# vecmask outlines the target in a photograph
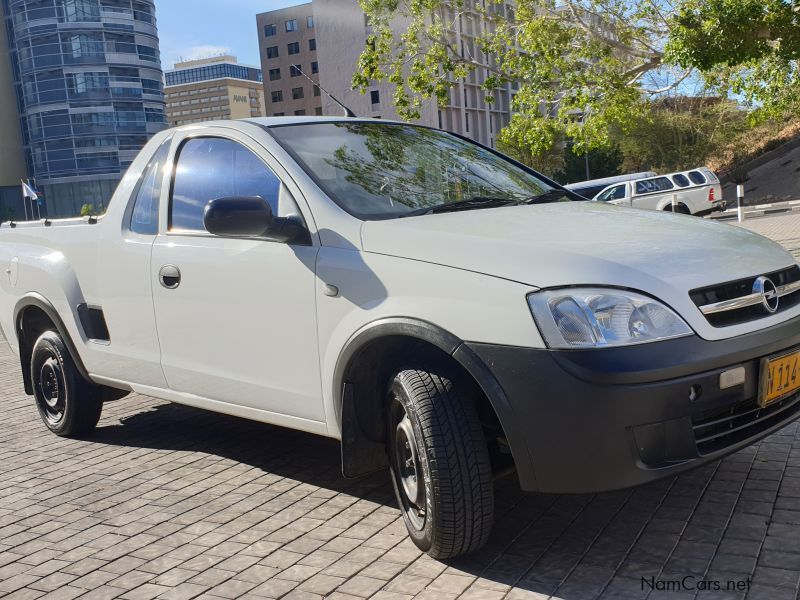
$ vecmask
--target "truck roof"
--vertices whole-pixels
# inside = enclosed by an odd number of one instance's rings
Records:
[[[379,122],[399,123],[406,124],[399,121],[361,117],[327,116],[282,116],[278,117],[262,117],[243,119],[241,120],[266,127],[285,125],[303,124],[325,122],[368,122],[372,123]],[[225,121],[227,124],[231,121]]]

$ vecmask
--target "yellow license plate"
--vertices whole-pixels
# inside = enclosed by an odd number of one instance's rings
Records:
[[[761,383],[759,397],[759,404],[763,407],[800,389],[800,350],[783,356],[762,360],[761,375]]]

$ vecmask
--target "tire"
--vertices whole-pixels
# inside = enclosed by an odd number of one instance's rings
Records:
[[[102,408],[102,403],[98,387],[83,378],[59,334],[53,331],[46,331],[35,342],[31,355],[30,369],[35,401],[41,417],[47,427],[54,433],[63,437],[79,436],[93,430],[99,421]]]
[[[492,528],[494,496],[490,458],[470,387],[456,385],[455,380],[434,371],[409,369],[396,374],[389,386],[386,419],[390,474],[400,509],[410,536],[416,546],[436,559],[452,558],[478,549],[486,543]]]
[[[671,212],[675,212],[675,214],[681,214],[690,215],[692,214],[689,208],[684,204],[681,203],[676,206],[677,210],[673,211],[671,205],[667,205],[664,209],[664,211]]]

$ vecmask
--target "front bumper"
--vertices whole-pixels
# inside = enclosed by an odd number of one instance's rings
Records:
[[[502,423],[513,422],[506,430],[523,490],[561,493],[582,493],[604,491],[639,485],[693,468],[747,446],[784,426],[800,415],[800,393],[759,410],[757,399],[760,359],[800,347],[800,317],[777,326],[723,341],[707,341],[695,336],[636,346],[588,350],[557,351],[478,344],[468,344],[493,373],[507,399],[507,414],[499,414]],[[723,390],[719,384],[721,372],[740,366],[745,368],[745,383]]]

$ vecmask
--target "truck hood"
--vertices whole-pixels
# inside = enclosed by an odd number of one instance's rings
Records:
[[[511,280],[539,288],[573,285],[608,285],[640,290],[659,298],[681,313],[691,312],[702,317],[686,293],[696,288],[771,272],[794,264],[794,258],[776,243],[742,228],[690,216],[620,207],[591,202],[558,203],[445,213],[365,223],[361,233],[364,251],[439,264]],[[775,319],[776,315],[759,321],[764,327]]]

